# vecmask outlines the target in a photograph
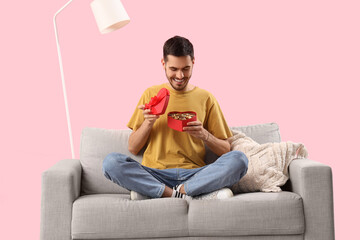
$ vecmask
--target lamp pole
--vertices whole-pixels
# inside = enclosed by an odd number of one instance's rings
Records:
[[[100,32],[104,34],[104,33],[108,33],[118,29],[126,25],[130,22],[130,19],[120,0],[92,0],[91,7],[96,21]],[[59,41],[58,36],[58,32],[56,22],[56,18],[59,13],[70,4],[74,0],[69,0],[65,5],[56,12],[53,18],[57,48],[60,69],[62,84],[65,105],[67,121],[69,135],[71,148],[72,158],[75,159],[75,155],[74,151],[73,140],[69,110],[65,83],[64,76],[62,60]]]
[[[58,32],[56,22],[56,18],[59,13],[70,4],[73,0],[70,0],[61,8],[55,13],[53,20],[54,25],[57,48],[59,63],[61,75],[62,84],[64,100],[65,102],[66,115],[67,119],[68,130],[70,141],[71,151],[72,155],[72,159],[75,159],[74,149],[73,142],[73,138],[72,134],[70,117],[68,105],[66,89],[64,77],[63,67],[61,54],[59,41],[58,36]]]

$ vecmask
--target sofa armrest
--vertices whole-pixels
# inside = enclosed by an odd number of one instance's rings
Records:
[[[332,175],[332,171],[330,167],[321,163],[307,159],[298,159],[293,161],[292,161],[289,167],[290,183],[292,191],[300,195],[303,199],[305,219],[305,235],[304,240],[330,240],[334,239],[334,220],[333,197]]]
[[[71,239],[71,230],[72,208],[74,200],[78,198],[80,194],[81,184],[81,165],[79,160],[75,159],[69,159],[60,161],[50,168],[42,173],[41,205],[41,215],[40,240]]]

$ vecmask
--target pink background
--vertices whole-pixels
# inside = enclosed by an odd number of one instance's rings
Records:
[[[206,89],[213,93],[220,103],[229,125],[234,126],[272,122],[278,122],[283,141],[303,142],[309,150],[309,158],[331,166],[333,170],[336,239],[351,239],[358,234],[358,217],[360,213],[357,194],[358,186],[360,117],[354,113],[359,111],[360,50],[359,1],[229,1],[214,1],[122,0],[132,21],[127,27],[106,35],[99,33],[89,5],[90,1],[75,1],[59,15],[58,22],[76,154],[79,158],[80,133],[83,127],[124,128],[141,94],[146,87],[166,81],[161,62],[163,41],[177,34],[187,37],[194,43],[196,60],[191,83]],[[54,13],[67,2],[62,0],[36,1],[5,1],[0,9],[1,41],[0,47],[1,111],[1,148],[0,201],[1,235],[3,239],[39,239],[40,221],[41,173],[60,160],[71,157],[61,82],[52,19]]]

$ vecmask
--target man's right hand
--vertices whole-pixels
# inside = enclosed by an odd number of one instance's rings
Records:
[[[138,108],[142,110],[143,110],[143,114],[145,121],[145,122],[151,126],[153,126],[153,125],[155,122],[160,116],[158,115],[150,114],[151,109],[145,109],[145,105],[139,105]]]
[[[144,121],[141,126],[137,130],[132,132],[129,137],[128,148],[131,153],[135,155],[139,154],[138,153],[143,147],[146,143],[149,137],[152,128],[157,119],[161,116],[158,115],[150,114],[150,109],[145,109],[145,105],[141,105],[137,107],[142,110],[143,110]]]

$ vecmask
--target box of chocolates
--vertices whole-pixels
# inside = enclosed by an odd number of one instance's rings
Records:
[[[183,127],[187,126],[187,123],[192,121],[196,121],[197,120],[196,113],[191,111],[186,111],[188,112],[172,112],[168,113],[168,126],[173,129],[179,131],[183,132]]]

